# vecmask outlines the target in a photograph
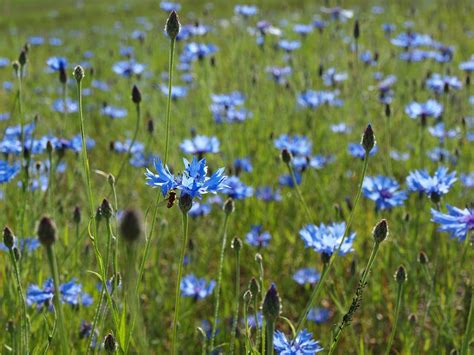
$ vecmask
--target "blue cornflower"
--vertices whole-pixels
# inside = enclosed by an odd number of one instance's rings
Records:
[[[297,270],[293,276],[293,280],[295,280],[298,284],[302,285],[307,284],[313,284],[320,280],[320,273],[315,270],[317,269],[311,268],[302,268],[298,270]]]
[[[302,329],[296,336],[295,340],[288,340],[283,332],[277,330],[274,334],[274,347],[275,351],[279,354],[286,355],[297,355],[314,354],[323,351],[323,348],[319,344],[319,342],[312,339],[312,334],[305,329]]]
[[[9,161],[2,160],[0,160],[0,184],[7,183],[13,179],[21,169],[21,164],[18,162],[14,163],[11,165],[7,162]]]
[[[197,201],[193,201],[193,203],[192,207],[188,212],[190,216],[196,218],[196,217],[200,217],[208,215],[211,211],[211,207],[209,204],[205,203],[201,203]]]
[[[431,208],[431,213],[432,217],[431,221],[440,224],[439,231],[445,232],[449,232],[453,238],[457,238],[461,241],[465,239],[469,231],[474,230],[474,211],[467,208],[462,209],[448,205],[445,205],[448,211],[447,215],[441,212]]]
[[[244,199],[253,196],[253,188],[244,184],[237,176],[229,176],[225,181],[225,186],[222,190],[222,194],[226,194],[236,200],[240,199]]]
[[[305,226],[298,232],[304,242],[306,247],[312,248],[315,251],[322,254],[332,255],[339,245],[342,239],[346,225],[344,221],[339,223],[334,223],[327,225],[323,223],[318,226],[311,224]],[[345,239],[339,252],[340,255],[345,255],[348,253],[354,251],[352,245],[356,234],[351,232]]]
[[[180,145],[181,150],[186,154],[191,154],[202,155],[206,153],[219,153],[219,149],[220,143],[216,136],[209,137],[202,135],[197,135],[191,139],[185,139]]]
[[[5,113],[0,113],[0,121],[5,121],[9,119],[10,119],[11,116],[9,112],[3,112]]]
[[[415,32],[404,32],[406,33],[401,33],[390,41],[393,45],[405,48],[410,47],[428,46],[432,46],[434,42],[431,36],[417,33]]]
[[[462,88],[462,83],[457,77],[448,75],[442,76],[439,74],[432,74],[426,81],[426,86],[431,90],[437,93],[442,93],[447,89],[445,88],[458,90]]]
[[[448,168],[441,166],[435,172],[434,176],[430,176],[426,170],[419,170],[411,171],[406,179],[409,190],[416,192],[424,193],[431,198],[437,200],[442,196],[448,193],[453,184],[457,181],[456,174],[456,170],[448,174]]]
[[[256,15],[258,11],[258,9],[256,6],[252,5],[236,5],[234,8],[234,13],[238,15],[241,15],[245,17],[248,17]]]
[[[443,142],[445,138],[455,138],[459,136],[461,132],[459,128],[457,127],[453,129],[447,130],[445,130],[445,126],[444,122],[440,122],[435,125],[436,126],[430,127],[428,129],[429,133],[433,136],[439,138],[441,142]]]
[[[312,25],[302,24],[295,24],[293,27],[293,31],[298,34],[304,37],[313,31],[313,27]]]
[[[30,45],[35,46],[41,45],[44,44],[44,37],[40,36],[30,36],[27,41]]]
[[[361,144],[359,143],[349,143],[348,148],[348,150],[349,154],[356,158],[363,159],[364,159],[365,155],[365,150]],[[373,156],[378,150],[378,146],[376,143],[369,153],[369,156]]]
[[[337,133],[339,133],[348,134],[352,132],[352,126],[347,125],[347,124],[342,122],[337,124],[332,124],[330,127],[332,132]]]
[[[278,42],[278,47],[289,53],[301,47],[301,43],[300,41],[292,40],[285,40],[283,39]]]
[[[321,8],[321,12],[325,13],[330,15],[332,20],[343,22],[345,22],[349,19],[353,17],[354,12],[353,11],[348,9],[344,9],[338,6],[337,7],[329,8],[323,7]]]
[[[339,107],[343,105],[343,101],[338,98],[339,91],[318,91],[308,90],[301,93],[297,95],[297,102],[299,106],[303,107],[312,108],[316,108],[324,104],[326,104],[330,106],[334,106]]]
[[[188,87],[184,86],[172,86],[171,94],[171,98],[174,100],[185,97],[187,95],[188,91]],[[168,89],[169,91],[168,85],[163,84],[158,87],[163,95],[168,96]]]
[[[247,318],[248,327],[251,328],[256,328],[257,326],[257,321],[258,323],[258,327],[261,328],[263,321],[263,315],[261,311],[258,311],[257,313],[257,317],[256,319],[254,314],[249,314]]]
[[[92,80],[91,85],[94,88],[104,91],[109,91],[110,87],[109,84],[103,81],[96,80]]]
[[[329,308],[312,308],[308,313],[307,319],[314,322],[318,324],[324,323],[331,317],[332,313]]]
[[[294,187],[294,183],[292,178],[291,175],[287,174],[280,176],[278,181],[280,186],[287,186],[292,188]],[[302,174],[298,171],[296,171],[295,174],[295,179],[297,184],[300,185],[302,180]]]
[[[277,149],[281,150],[286,149],[294,156],[307,156],[311,155],[312,146],[312,142],[305,136],[300,136],[296,135],[290,136],[286,134],[282,134],[278,138],[274,140],[274,144]]]
[[[127,153],[130,148],[131,143],[132,145],[132,140],[130,139],[126,139],[125,142],[116,141],[112,144],[114,151],[115,151],[119,153]],[[131,153],[134,154],[139,152],[143,152],[145,148],[145,145],[141,142],[136,141],[133,143],[133,147],[131,147]]]
[[[167,166],[164,166],[160,159],[155,160],[154,164],[157,174],[152,173],[148,168],[145,174],[147,180],[147,184],[154,187],[160,187],[164,197],[172,189],[180,190],[182,194],[188,195],[194,198],[196,197],[201,198],[203,194],[212,193],[216,193],[226,188],[224,182],[226,178],[223,167],[219,169],[209,177],[207,177],[207,168],[205,159],[199,160],[195,156],[190,164],[189,160],[183,159],[185,168],[181,175],[175,176],[171,174]]]
[[[395,31],[396,27],[396,26],[390,23],[384,23],[383,25],[382,23],[382,28],[386,36],[390,35],[391,33]]]
[[[19,248],[21,252],[31,252],[39,248],[40,244],[38,238],[30,237],[26,237],[28,238],[23,238],[19,239]],[[3,243],[0,243],[0,250],[6,251],[10,250]],[[13,245],[18,247],[18,240],[16,237]]]
[[[194,274],[190,274],[182,278],[180,286],[181,295],[187,297],[192,297],[197,300],[201,300],[205,298],[211,294],[216,284],[215,280],[210,280],[209,285],[204,278],[197,278]]]
[[[238,158],[234,160],[233,165],[237,175],[241,172],[251,172],[253,171],[253,167],[251,162],[249,158]]]
[[[50,38],[49,41],[48,41],[51,46],[60,46],[64,43],[63,42],[60,38],[52,37],[54,38]]]
[[[469,188],[474,188],[474,172],[472,172],[468,174],[462,174],[460,175],[460,179],[463,185]]]
[[[371,51],[367,50],[364,51],[359,54],[359,58],[364,64],[369,65],[376,65],[377,63],[377,61],[375,57],[372,53]]]
[[[424,116],[425,117],[431,117],[438,118],[442,114],[443,110],[443,106],[435,100],[431,99],[424,103],[413,102],[409,104],[405,107],[405,111],[408,116],[413,119]]]
[[[389,153],[390,157],[394,160],[399,161],[406,161],[410,158],[410,154],[409,153],[405,153],[394,150],[391,150]]]
[[[101,110],[101,114],[108,117],[113,119],[122,118],[126,117],[128,113],[126,109],[113,106],[109,105],[104,105]]]
[[[334,86],[338,83],[347,80],[348,76],[349,75],[345,72],[337,72],[335,68],[331,67],[332,68],[329,68],[323,73],[322,77],[323,81],[326,86]]]
[[[211,111],[213,115],[216,123],[228,122],[226,123],[239,123],[244,121],[248,118],[252,118],[252,113],[246,109],[242,108],[236,108],[232,107],[228,108],[218,105],[211,105]]]
[[[263,231],[263,226],[261,225],[252,225],[250,232],[247,233],[246,238],[247,243],[253,246],[258,247],[267,247],[271,238],[271,234],[267,231]]]
[[[9,65],[10,63],[9,59],[8,58],[0,57],[0,68],[3,68]]]
[[[51,71],[56,71],[65,70],[67,66],[67,59],[63,57],[50,57],[47,61],[46,63],[48,67]]]
[[[171,2],[167,1],[161,1],[160,4],[160,9],[167,12],[178,11],[181,9],[181,5],[178,3]]]
[[[309,166],[315,169],[321,169],[330,163],[334,162],[336,160],[335,159],[334,155],[326,155],[328,156],[320,155],[316,155],[312,157],[310,157]]]
[[[135,60],[131,59],[131,60],[120,61],[115,63],[112,68],[112,69],[115,73],[124,77],[130,77],[133,75],[138,75],[142,74],[145,69],[146,65],[136,62]]]
[[[70,142],[64,142],[66,143],[65,148],[72,150],[73,152],[77,153],[81,152],[82,146],[82,141],[81,134],[77,134],[68,141]],[[95,142],[92,138],[86,137],[86,149],[88,150],[92,149],[95,145]]]
[[[208,56],[217,52],[217,48],[214,44],[197,43],[193,42],[185,45],[182,52],[180,56],[180,61],[183,62],[189,63],[198,59],[202,59],[207,56]]]
[[[230,107],[234,106],[238,106],[243,104],[245,100],[245,96],[240,92],[236,91],[232,92],[223,94],[211,94],[211,99],[213,103],[218,105]]]
[[[60,285],[59,289],[62,303],[66,303],[75,306],[79,305],[88,306],[93,303],[93,299],[89,294],[82,292],[82,285],[76,282],[75,277],[68,282]],[[53,281],[51,278],[45,281],[42,288],[34,284],[29,286],[26,293],[26,301],[28,306],[31,306],[35,304],[39,307],[45,304],[51,304],[54,294],[54,286]]]
[[[473,72],[474,70],[474,55],[470,60],[460,63],[459,68],[464,71],[469,72]]]
[[[290,75],[292,71],[291,67],[288,66],[284,67],[278,67],[275,66],[271,67],[267,67],[265,72],[269,73],[274,81],[279,84],[283,84],[287,82],[286,81],[285,78]]]
[[[426,153],[429,158],[434,162],[440,162],[449,161],[454,164],[456,162],[457,158],[447,150],[443,148],[439,147],[435,147]]]
[[[258,187],[255,194],[257,198],[263,201],[267,202],[276,201],[280,201],[282,200],[281,193],[279,189],[276,189],[274,192],[273,189],[269,186],[264,186],[262,187]]]
[[[362,190],[365,197],[375,201],[376,205],[376,210],[381,210],[390,209],[396,206],[403,205],[405,200],[407,199],[407,195],[406,191],[399,191],[400,186],[397,181],[389,177],[383,176],[377,176],[375,177],[366,177],[364,180]]]
[[[53,102],[52,109],[57,112],[63,113],[65,112],[70,113],[74,113],[78,111],[78,102],[73,100],[69,98],[66,98],[65,102],[63,99],[58,99]]]

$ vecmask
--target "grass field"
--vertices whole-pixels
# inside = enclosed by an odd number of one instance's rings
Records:
[[[177,21],[159,1],[103,0],[94,1],[4,0],[0,3],[0,147],[0,202],[4,244],[0,246],[0,312],[2,353],[28,354],[109,353],[165,354],[169,353],[308,354],[319,352],[341,354],[474,354],[474,250],[474,94],[471,85],[474,67],[474,3],[470,1],[346,1],[339,8],[332,2],[262,0],[247,8],[237,8],[234,1],[183,1],[177,11],[182,30],[175,41],[172,36]],[[196,284],[190,275],[205,279],[205,284]],[[200,164],[208,165],[208,181]],[[219,180],[221,166],[227,179]],[[159,169],[162,162],[171,170]],[[172,100],[167,98],[172,83]]]

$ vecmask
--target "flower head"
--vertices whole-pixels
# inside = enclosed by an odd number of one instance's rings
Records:
[[[318,226],[311,224],[304,226],[299,232],[300,237],[302,238],[305,244],[305,247],[309,247],[319,253],[323,254],[332,255],[339,245],[342,239],[346,225],[344,221],[339,223],[334,223],[327,225],[323,223]],[[345,255],[353,250],[352,244],[356,234],[352,233],[345,238],[343,243],[339,252],[340,255]]]
[[[219,140],[215,136],[211,137],[201,135],[197,135],[193,138],[184,140],[180,145],[181,150],[186,154],[194,154],[201,155],[207,153],[218,153],[220,144]]]
[[[323,350],[323,349],[319,344],[319,342],[312,339],[312,334],[305,329],[302,329],[297,335],[294,340],[288,340],[283,332],[277,330],[274,334],[274,347],[277,353],[281,354],[294,355],[314,354]]]
[[[269,232],[261,230],[263,229],[262,225],[253,225],[251,228],[250,232],[247,233],[246,238],[247,243],[253,246],[258,247],[267,247],[271,238],[271,234]]]
[[[235,200],[244,199],[253,196],[253,188],[245,184],[236,176],[229,176],[225,181],[225,187],[223,187],[222,192]]]
[[[399,183],[390,177],[382,176],[378,176],[374,177],[365,177],[362,188],[364,196],[376,202],[376,210],[390,209],[396,206],[403,205],[405,200],[407,199],[407,195],[406,191],[399,191]]]
[[[190,274],[186,276],[181,280],[180,288],[182,296],[190,297],[194,297],[195,299],[200,300],[205,298],[211,294],[216,284],[215,280],[211,280],[208,284],[204,278],[197,278],[194,274]]]
[[[293,278],[298,284],[302,285],[307,284],[313,284],[320,280],[320,274],[313,268],[302,268],[298,270],[297,270],[295,274],[294,273]]]
[[[465,239],[469,231],[474,229],[474,212],[468,208],[462,209],[448,205],[446,205],[448,212],[447,214],[441,212],[431,208],[432,221],[439,224],[440,226],[438,230],[442,232],[447,232],[451,234],[451,237],[456,238],[462,241]]]
[[[63,284],[59,286],[62,303],[67,303],[76,306],[80,304],[87,306],[91,305],[93,301],[91,296],[86,293],[82,292],[82,285],[76,282],[76,279],[72,278],[69,282]],[[35,304],[39,306],[46,304],[51,304],[54,294],[54,285],[52,279],[47,279],[44,283],[42,288],[36,285],[30,285],[27,290],[26,295],[26,301],[29,306]]]
[[[448,192],[451,187],[457,180],[456,175],[456,171],[449,173],[447,168],[441,165],[436,171],[433,176],[430,176],[426,170],[417,170],[410,172],[406,180],[409,190],[424,193],[430,197],[440,197]]]
[[[437,118],[442,115],[443,110],[443,106],[435,100],[431,99],[423,103],[413,102],[409,104],[405,107],[405,111],[408,116],[413,119],[420,117],[432,117]]]

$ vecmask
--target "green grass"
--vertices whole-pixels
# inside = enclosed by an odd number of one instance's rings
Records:
[[[264,71],[267,65],[285,65],[282,52],[274,50],[275,38],[270,38],[262,50],[246,29],[255,24],[255,17],[247,21],[233,17],[234,2],[215,1],[212,11],[204,12],[204,3],[184,0],[180,18],[183,25],[198,20],[215,30],[197,42],[213,43],[219,48],[213,67],[208,59],[192,64],[195,80],[186,98],[171,103],[170,166],[179,171],[182,167],[179,143],[195,128],[198,134],[218,136],[222,152],[206,157],[211,170],[230,165],[235,158],[249,156],[255,169],[241,178],[252,187],[278,184],[278,176],[288,172],[272,140],[283,133],[305,134],[312,140],[314,154],[334,154],[336,161],[322,170],[306,170],[301,189],[317,224],[341,220],[333,209],[336,203],[349,216],[345,198],[354,198],[362,164],[347,153],[347,143],[358,141],[368,122],[372,123],[380,151],[370,160],[368,175],[389,175],[388,136],[394,149],[412,153],[407,162],[391,161],[392,176],[402,183],[410,170],[420,168],[417,150],[419,125],[404,114],[404,105],[414,99],[422,101],[434,96],[427,90],[413,89],[412,80],[418,88],[428,71],[444,73],[448,70],[465,80],[457,65],[474,53],[472,16],[474,11],[471,1],[387,2],[383,15],[374,16],[370,11],[373,1],[348,1],[343,7],[353,8],[361,23],[360,48],[380,52],[379,64],[374,68],[359,63],[339,36],[352,34],[353,20],[340,24],[337,33],[333,22],[322,34],[314,31],[292,57],[293,72],[287,88],[274,84]],[[60,48],[47,45],[31,47],[24,85],[23,107],[27,122],[38,116],[37,137],[49,134],[70,138],[79,133],[80,122],[78,114],[63,115],[50,110],[51,103],[62,96],[57,74],[45,73],[46,59],[54,55],[68,57],[68,95],[75,99],[74,65],[83,61],[83,52],[93,50],[92,73],[88,68],[82,86],[87,89],[93,79],[108,81],[111,91],[94,90],[92,95],[83,97],[86,134],[97,142],[89,154],[95,208],[106,197],[113,201],[106,174],[117,174],[124,156],[109,151],[109,142],[132,137],[135,125],[135,108],[130,98],[132,84],[138,84],[143,97],[141,105],[142,119],[138,138],[151,152],[163,156],[167,97],[152,86],[168,82],[160,75],[167,72],[169,40],[161,33],[168,14],[159,9],[159,1],[62,1],[4,0],[0,5],[0,56],[14,60],[29,36],[60,37],[64,43]],[[393,275],[399,264],[405,264],[408,274],[393,349],[400,353],[446,354],[460,348],[469,311],[469,282],[473,282],[473,254],[471,246],[464,262],[461,266],[462,244],[437,231],[430,219],[431,202],[425,198],[420,207],[414,194],[405,205],[388,212],[374,212],[373,202],[361,197],[352,228],[357,234],[354,253],[337,259],[322,292],[321,304],[330,308],[334,316],[324,324],[306,323],[306,328],[329,350],[332,332],[349,305],[372,246],[371,228],[382,218],[388,219],[391,237],[380,246],[360,308],[355,315],[352,325],[344,331],[336,353],[383,353],[394,322],[397,288]],[[254,258],[256,251],[263,255],[266,287],[275,281],[282,299],[282,314],[296,324],[313,290],[297,285],[291,277],[298,268],[311,266],[323,271],[319,254],[306,249],[297,231],[309,222],[294,189],[282,188],[283,202],[268,204],[254,198],[237,202],[234,214],[229,219],[226,258],[223,271],[219,329],[216,344],[226,343],[223,352],[229,349],[235,294],[235,264],[230,242],[235,235],[244,240],[251,224],[262,224],[273,236],[268,248],[258,250],[244,242],[241,252],[241,289],[243,294],[251,278],[260,272]],[[50,203],[42,190],[28,193],[25,226],[19,226],[18,215],[24,201],[18,184],[20,177],[2,187],[0,226],[9,225],[19,237],[35,236],[35,223],[46,213],[57,222],[59,242],[55,249],[62,282],[75,277],[94,298],[94,306],[86,308],[63,305],[70,348],[83,353],[87,340],[77,337],[82,319],[91,322],[98,299],[97,278],[87,271],[99,271],[87,232],[88,202],[80,155],[68,151],[65,156],[66,173],[56,175]],[[182,236],[181,214],[176,205],[173,209],[160,208],[140,294],[140,312],[130,346],[130,353],[168,353],[170,348],[177,260]],[[440,64],[429,61],[409,64],[396,60],[400,51],[385,38],[381,26],[385,22],[395,23],[399,34],[405,20],[413,20],[415,31],[430,34],[438,41],[455,46],[454,63]],[[190,262],[183,272],[216,280],[220,247],[220,230],[225,213],[215,206],[208,217],[189,220]],[[0,333],[3,352],[14,349],[20,323],[20,313],[9,254],[1,253],[0,284],[0,320],[5,331]],[[297,108],[295,96],[300,90],[325,88],[317,74],[320,64],[348,72],[351,77],[340,86],[343,108],[321,107],[314,111]],[[144,170],[126,166],[116,188],[119,210],[132,207],[142,211],[149,229],[156,191],[145,185]],[[195,330],[203,320],[213,321],[213,296],[198,302],[182,297],[178,345],[183,353],[200,353],[201,337]],[[267,1],[260,3],[260,17],[278,25],[284,18],[290,25],[280,24],[287,38],[298,39],[291,29],[293,23],[309,23],[320,7],[311,1]],[[215,124],[209,109],[210,94],[238,90],[246,95],[245,107],[253,112],[253,118],[241,124]],[[44,351],[54,320],[54,313],[29,307],[31,354]],[[374,71],[397,75],[396,96],[392,106],[391,131],[387,126],[383,106],[378,102],[376,90],[370,90]],[[41,284],[50,276],[46,253],[42,248],[20,259],[22,285]],[[146,64],[151,77],[126,79],[113,74],[112,65],[120,58],[119,45],[133,45],[138,61]],[[467,88],[440,99],[448,108],[444,118],[447,127],[461,126],[462,117],[473,115],[473,105],[469,106]],[[472,141],[447,138],[445,148],[460,155],[457,164],[449,168],[465,174],[474,170]],[[0,68],[0,81],[14,81],[13,91],[0,90],[0,113],[14,110],[10,120],[0,122],[1,130],[20,121],[14,103],[16,84],[10,67]],[[458,182],[442,201],[462,208],[474,200],[474,192]],[[128,109],[128,117],[119,121],[100,116],[102,102]],[[143,44],[129,38],[132,30],[142,28],[135,20],[144,16],[152,26]],[[119,238],[119,269],[122,275],[139,266],[128,263],[127,244]],[[350,136],[332,134],[330,124],[347,122],[354,127]],[[98,328],[101,341],[110,329],[116,332],[110,313]],[[103,222],[95,239],[105,254],[107,230]],[[83,208],[78,241],[73,217],[74,206]],[[422,249],[429,255],[428,277],[416,257]],[[237,353],[244,353],[244,329],[239,323]],[[438,140],[425,132],[425,150],[438,146]],[[57,330],[49,352],[56,353],[60,343]],[[291,334],[286,322],[278,319],[276,328]],[[146,130],[146,122],[153,119],[155,130],[151,137]],[[438,166],[425,157],[425,166],[431,173]],[[46,154],[31,157],[34,163],[47,160]],[[419,212],[419,237],[415,240],[415,223]],[[418,316],[414,325],[407,320],[410,314]],[[136,248],[140,260],[145,242]],[[177,58],[185,44],[177,42]],[[180,85],[179,72],[175,71],[175,84]]]

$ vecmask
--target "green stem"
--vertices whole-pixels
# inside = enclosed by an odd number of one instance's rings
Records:
[[[273,342],[273,338],[275,325],[274,321],[267,321],[266,328],[266,353],[267,355],[271,355],[274,353]]]
[[[309,222],[311,222],[313,219],[311,211],[304,198],[297,182],[295,173],[291,162],[290,161],[287,165],[294,187],[300,200],[302,204]]]
[[[173,67],[174,57],[175,39],[171,39],[170,45],[169,60],[169,70],[168,93],[167,105],[166,120],[166,129],[165,142],[165,146],[164,165],[166,166],[168,161],[168,157],[170,126],[170,115],[171,101],[172,89]]]
[[[188,241],[188,216],[187,212],[182,212],[183,230],[184,235],[178,266],[178,272],[176,285],[175,292],[175,309],[173,323],[172,348],[172,353],[173,355],[177,353],[177,330],[179,313],[181,296],[180,295],[180,289],[182,274],[183,267],[185,254]]]
[[[67,332],[66,332],[64,316],[62,308],[61,299],[60,288],[59,275],[56,258],[54,251],[54,247],[55,246],[51,245],[46,247],[48,259],[50,266],[52,274],[54,287],[54,304],[57,312],[58,318],[60,336],[61,348],[61,354],[69,354]]]
[[[362,288],[356,292],[356,302],[360,303],[362,299],[363,288],[364,289],[367,282],[367,279],[375,259],[377,253],[379,248],[380,243],[375,242],[370,255],[369,259],[361,277],[358,287]],[[330,346],[329,354],[333,354],[333,353],[336,348],[341,336],[343,329],[349,324],[345,316],[344,316],[340,323],[334,336],[332,342]],[[350,314],[350,310],[346,313],[346,314]],[[352,315],[349,316],[352,317]]]
[[[463,339],[460,354],[463,355],[468,355],[469,351],[469,345],[473,336],[474,326],[474,286],[471,286],[471,295],[470,306],[467,323],[466,328]],[[468,237],[467,235],[466,238]]]
[[[344,233],[338,246],[334,253],[332,255],[327,265],[322,272],[321,277],[311,296],[299,321],[296,328],[296,334],[298,334],[305,322],[308,314],[311,309],[318,298],[323,286],[325,281],[340,250],[348,234],[353,221],[354,215],[361,195],[363,182],[367,171],[369,156],[368,152],[365,153],[364,163],[358,189],[352,210],[345,228]]]
[[[398,283],[397,296],[395,312],[394,326],[390,335],[389,342],[388,342],[385,354],[387,355],[390,353],[396,332],[397,327],[398,323],[399,315],[401,307],[403,291],[403,282],[399,282],[401,283]]]
[[[238,321],[240,301],[240,246],[236,250],[236,260],[235,291],[235,307],[233,321],[231,336],[230,353],[234,354],[235,341]]]
[[[253,308],[255,322],[256,336],[256,341],[255,348],[258,349],[260,344],[261,338],[261,326],[259,325],[258,314],[258,304],[257,295],[256,295],[252,297],[254,301]]]
[[[140,105],[138,102],[136,105],[136,121],[134,133],[132,139],[128,148],[125,156],[122,162],[116,177],[115,178],[115,183],[117,183],[129,158],[130,158],[131,152],[136,141],[139,129],[140,121]]]
[[[217,322],[219,313],[220,293],[222,278],[222,274],[224,259],[226,243],[227,235],[227,226],[229,214],[226,213],[224,219],[221,240],[222,241],[220,255],[218,271],[217,283],[216,287],[215,294],[214,317],[210,345],[209,351],[212,352],[214,348],[215,338],[217,330]]]

